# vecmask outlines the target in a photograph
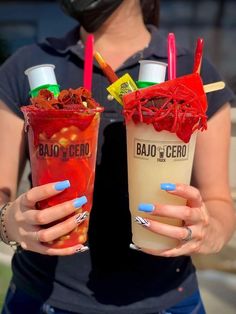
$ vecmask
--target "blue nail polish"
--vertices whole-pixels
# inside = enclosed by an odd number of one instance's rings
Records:
[[[68,180],[64,180],[66,181],[61,181],[55,184],[54,188],[56,189],[54,190],[61,191],[62,191],[67,188],[70,187],[70,181]]]
[[[141,203],[140,205],[139,203],[138,209],[139,211],[148,212],[152,212],[154,210],[155,206],[152,204]]]
[[[160,186],[161,189],[167,191],[174,191],[176,189],[176,185],[171,183],[162,183]]]
[[[86,196],[83,196],[74,200],[73,205],[75,208],[80,208],[82,206],[87,203],[87,199]]]

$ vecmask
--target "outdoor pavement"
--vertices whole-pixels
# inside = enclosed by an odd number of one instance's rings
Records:
[[[236,314],[236,233],[235,235],[225,248],[218,254],[212,255],[195,256],[193,259],[196,266],[198,275],[200,288],[203,300],[206,308],[207,314]],[[10,264],[12,253],[12,249],[0,242],[0,263]],[[27,170],[23,177],[19,193],[23,191],[28,186],[27,177]]]

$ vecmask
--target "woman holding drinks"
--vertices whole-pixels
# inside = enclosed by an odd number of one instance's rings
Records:
[[[167,62],[166,40],[157,29],[159,6],[159,1],[129,0],[114,0],[86,1],[77,0],[73,1],[61,1],[65,11],[78,20],[79,26],[63,38],[48,38],[44,42],[21,48],[3,64],[0,70],[0,141],[1,145],[0,166],[0,201],[4,215],[0,224],[1,236],[5,242],[15,241],[18,245],[12,261],[13,275],[6,298],[2,313],[65,313],[109,314],[205,313],[199,292],[195,269],[191,261],[191,254],[206,254],[219,252],[232,236],[235,226],[235,217],[228,179],[228,162],[230,135],[230,104],[233,94],[228,88],[208,95],[208,130],[198,134],[191,185],[163,183],[162,188],[186,200],[186,206],[177,207],[173,205],[154,203],[151,212],[156,217],[163,216],[182,219],[191,228],[168,226],[150,219],[146,229],[179,240],[175,248],[158,253],[130,249],[131,239],[131,226],[128,197],[125,127],[120,105],[114,100],[108,102],[106,89],[107,81],[98,65],[94,64],[92,95],[105,109],[102,115],[99,137],[93,207],[91,212],[88,243],[68,248],[49,248],[44,244],[66,234],[78,225],[74,215],[62,223],[52,226],[43,226],[74,213],[83,202],[71,200],[56,206],[39,211],[35,206],[37,202],[63,192],[68,186],[68,181],[56,182],[33,188],[17,197],[17,187],[28,156],[23,117],[19,107],[29,103],[29,86],[23,71],[36,64],[51,63],[55,65],[57,79],[62,89],[79,87],[83,85],[84,44],[88,33],[94,33],[95,48],[111,66],[119,77],[128,72],[137,81],[140,58]],[[177,47],[177,77],[192,72],[194,54],[181,47]],[[204,84],[222,80],[216,70],[207,60],[203,59],[201,73]]]

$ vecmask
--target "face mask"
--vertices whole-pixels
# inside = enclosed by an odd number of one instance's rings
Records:
[[[74,18],[79,21],[80,25],[82,25],[87,32],[92,33],[98,29],[116,9],[122,2],[124,0],[60,0],[61,4],[64,11],[70,16]]]

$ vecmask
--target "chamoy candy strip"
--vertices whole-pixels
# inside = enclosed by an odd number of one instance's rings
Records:
[[[96,60],[101,68],[104,74],[107,78],[108,80],[111,84],[118,80],[119,79],[115,72],[114,71],[109,64],[107,64],[103,58],[100,53],[96,52],[95,52],[94,56]]]

